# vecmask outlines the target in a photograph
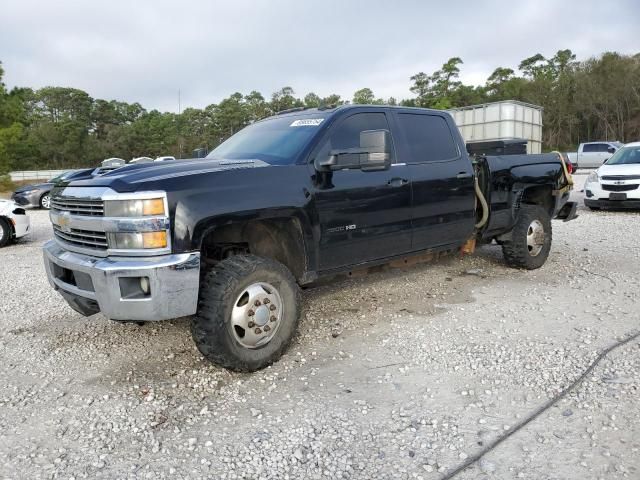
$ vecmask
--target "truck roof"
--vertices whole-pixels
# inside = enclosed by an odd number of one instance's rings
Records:
[[[272,116],[290,116],[303,115],[315,113],[323,113],[323,114],[347,110],[354,109],[385,109],[406,110],[421,111],[441,114],[444,113],[449,113],[444,110],[430,109],[419,107],[402,106],[392,105],[380,105],[358,104],[347,104],[328,107],[320,107],[306,108],[302,107],[289,109],[275,114]]]

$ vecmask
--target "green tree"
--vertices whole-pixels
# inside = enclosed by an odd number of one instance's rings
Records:
[[[271,114],[270,108],[262,94],[254,90],[244,97],[244,101],[246,106],[248,117],[250,121],[254,121],[259,120],[268,116]]]
[[[290,86],[282,88],[267,100],[256,90],[244,94],[237,92],[219,102],[201,109],[187,108],[180,114],[145,110],[140,104],[91,98],[86,92],[74,88],[48,87],[35,91],[29,88],[16,87],[8,91],[3,82],[4,70],[0,62],[0,174],[11,169],[66,168],[97,165],[100,160],[113,155],[127,159],[143,155],[163,155],[188,156],[194,148],[204,146],[211,148],[250,123],[283,110],[295,107],[326,107],[345,103],[336,93],[323,97],[309,92],[302,102]],[[496,68],[482,86],[466,85],[459,80],[462,59],[453,56],[432,74],[421,72],[411,77],[410,89],[414,98],[378,100],[369,87],[354,93],[354,103],[383,103],[434,108],[451,108],[493,101],[513,99],[540,105],[544,108],[543,148],[569,148],[581,141],[608,139],[627,141],[640,139],[640,53],[632,56],[609,52],[580,62],[569,49],[561,49],[548,59],[539,53],[523,59],[516,70],[506,67]]]
[[[458,79],[460,71],[459,65],[463,63],[459,57],[452,57],[438,70],[431,75],[421,72],[411,77],[413,84],[409,89],[418,96],[415,100],[417,106],[440,109],[445,109],[458,106],[455,101],[455,93],[462,85]]]
[[[381,101],[376,100],[375,96],[373,92],[370,88],[363,88],[358,90],[354,93],[352,103],[355,104],[367,104],[371,105],[372,104],[381,103]]]
[[[316,108],[320,106],[322,100],[321,99],[318,95],[312,92],[309,92],[304,98],[304,106],[308,108]]]
[[[547,74],[548,72],[548,62],[544,56],[538,53],[521,61],[519,65],[519,70],[523,72],[524,76],[530,78],[537,78]]]
[[[342,100],[340,95],[336,94],[330,94],[322,99],[320,103],[320,106],[336,106],[344,104],[344,101]]]
[[[294,96],[294,90],[290,87],[284,87],[276,92],[272,94],[271,106],[271,110],[275,113],[292,108],[304,106],[303,102],[295,97]]]

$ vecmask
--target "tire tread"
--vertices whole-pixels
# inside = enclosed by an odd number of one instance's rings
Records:
[[[520,209],[518,218],[512,230],[512,238],[503,242],[502,247],[503,255],[508,265],[516,268],[533,269],[539,268],[545,263],[549,253],[552,240],[552,233],[551,220],[548,213],[540,205],[523,204]],[[536,219],[540,220],[543,224],[547,238],[543,249],[538,256],[533,257],[529,254],[526,242],[526,236],[528,228],[531,222]]]
[[[229,302],[233,302],[233,293],[238,283],[244,278],[260,269],[267,269],[278,273],[283,276],[283,280],[293,286],[295,293],[295,331],[299,319],[300,303],[300,293],[293,276],[285,266],[274,260],[253,255],[236,255],[228,258],[218,263],[215,267],[205,270],[201,277],[200,293],[197,313],[193,319],[191,329],[193,338],[199,350],[209,361],[231,370],[242,372],[251,372],[267,366],[280,358],[291,342],[293,335],[282,342],[281,346],[266,359],[258,362],[240,359],[230,351],[224,337],[227,329],[227,320],[224,315],[225,307]]]

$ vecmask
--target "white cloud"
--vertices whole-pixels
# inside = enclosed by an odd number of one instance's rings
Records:
[[[201,107],[218,101],[236,91],[260,90],[265,96],[285,85],[292,86],[300,96],[310,91],[323,95],[336,92],[348,99],[357,88],[370,87],[380,97],[409,98],[409,77],[419,71],[432,72],[451,56],[463,58],[462,80],[481,85],[497,65],[515,68],[522,59],[539,52],[551,57],[558,49],[571,48],[581,59],[610,49],[632,54],[640,51],[635,31],[640,5],[633,0],[555,2],[544,0],[526,3],[501,0],[485,2],[429,2],[414,0],[393,2],[374,0],[306,2],[293,0],[241,0],[224,2],[163,0],[135,2],[116,1],[104,2],[12,0],[3,3],[0,21],[0,60],[4,63],[6,84],[38,88],[47,85],[72,86],[86,90],[92,97],[141,102],[145,107],[176,111],[178,88],[182,93],[182,105]]]

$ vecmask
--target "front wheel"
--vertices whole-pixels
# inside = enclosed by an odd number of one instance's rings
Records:
[[[200,287],[198,311],[192,322],[192,336],[200,352],[212,362],[235,371],[249,372],[261,369],[278,360],[288,346],[295,333],[300,315],[300,300],[299,289],[293,276],[288,269],[277,261],[252,255],[238,255],[227,258],[203,274]]]
[[[50,209],[50,195],[49,193],[45,193],[40,199],[39,204],[41,209]]]
[[[0,218],[0,248],[5,246],[11,241],[13,234],[12,230],[7,220]]]
[[[510,266],[528,269],[536,269],[541,267],[546,261],[550,252],[552,237],[551,219],[547,211],[538,205],[522,205],[519,211],[518,218],[511,233],[511,239],[502,243],[503,254],[506,261]]]

